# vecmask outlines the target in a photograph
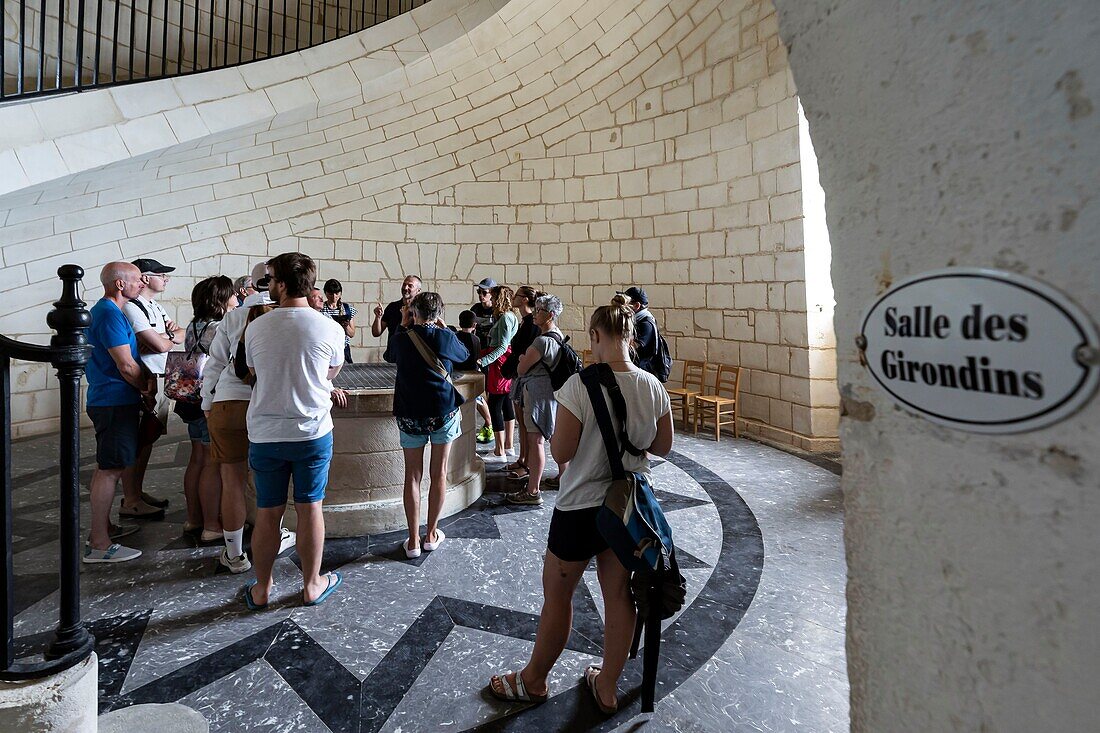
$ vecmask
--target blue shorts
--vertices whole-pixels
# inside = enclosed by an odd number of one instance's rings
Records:
[[[140,404],[135,403],[126,405],[108,406],[87,406],[87,413],[92,422],[95,431],[97,464],[100,469],[115,470],[136,465],[139,446]]]
[[[207,418],[205,416],[192,421],[186,422],[188,430],[189,439],[192,441],[197,441],[204,445],[210,445],[211,440],[207,422]]]
[[[401,447],[410,449],[423,448],[429,441],[434,445],[451,443],[461,435],[461,415],[459,410],[455,410],[451,417],[444,423],[442,427],[428,434],[411,434],[399,429]]]
[[[249,465],[253,472],[258,508],[274,508],[284,506],[287,502],[290,481],[293,476],[295,503],[305,504],[318,502],[324,499],[333,449],[332,432],[311,441],[262,443],[251,443],[249,447]]]

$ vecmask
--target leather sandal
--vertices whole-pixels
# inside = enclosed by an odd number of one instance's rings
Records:
[[[600,698],[596,686],[596,680],[603,669],[600,665],[591,665],[585,670],[584,677],[588,689],[601,713],[608,715],[614,714],[617,710],[617,700],[615,705],[609,706],[605,705]]]
[[[530,693],[523,682],[521,675],[518,671],[514,673],[510,672],[500,675],[495,675],[491,678],[488,688],[489,693],[498,700],[510,702],[545,703],[549,698],[549,690],[546,694],[538,695]],[[507,677],[513,673],[515,677],[515,686],[509,683]],[[492,682],[499,679],[502,692],[497,690]]]

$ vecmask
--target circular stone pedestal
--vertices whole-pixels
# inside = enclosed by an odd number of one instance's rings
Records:
[[[406,527],[402,497],[404,466],[396,422],[392,414],[393,393],[392,389],[348,389],[349,405],[346,409],[334,408],[333,456],[323,509],[327,537],[349,537],[394,530]],[[477,373],[455,374],[455,386],[466,401],[461,408],[462,435],[451,444],[448,465],[447,488],[442,517],[450,516],[469,506],[482,495],[485,483],[484,463],[476,453],[477,416],[474,398],[484,390],[484,377]],[[426,517],[430,445],[425,452],[421,521]],[[292,527],[295,518],[288,511],[287,524]]]
[[[94,652],[90,658],[60,673],[41,679],[17,683],[0,682],[0,731],[26,733],[95,733],[97,729],[97,707],[98,660]]]
[[[98,733],[209,733],[209,724],[200,713],[182,704],[170,703],[168,704],[141,704],[115,710],[100,717]]]

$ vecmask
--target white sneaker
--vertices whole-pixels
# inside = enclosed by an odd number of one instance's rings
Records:
[[[229,558],[227,548],[223,548],[219,560],[220,564],[229,569],[231,573],[238,574],[246,572],[250,570],[252,565],[246,554],[242,553],[238,558]]]
[[[407,559],[415,559],[421,557],[421,548],[419,547],[410,550],[408,546],[409,540],[407,539],[401,544],[405,552]]]
[[[88,544],[85,545],[82,562],[87,564],[102,563],[117,563],[124,562],[136,559],[141,556],[142,552],[136,549],[123,546],[116,543],[111,545],[105,550],[98,550],[93,548]]]
[[[436,537],[436,542],[423,541],[423,550],[430,552],[435,550],[442,544],[446,537],[442,529],[437,529],[435,533]]]
[[[296,543],[296,533],[286,528],[281,528],[281,533],[279,549],[277,554],[280,554],[291,548],[295,547]]]

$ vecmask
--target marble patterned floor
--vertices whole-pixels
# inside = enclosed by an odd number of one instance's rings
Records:
[[[686,608],[663,628],[657,709],[652,715],[639,716],[640,658],[627,664],[618,714],[602,717],[578,682],[584,667],[599,660],[602,635],[602,600],[593,567],[587,571],[574,602],[574,624],[568,646],[551,677],[551,701],[538,707],[498,704],[484,693],[489,675],[520,666],[532,647],[541,600],[540,571],[554,493],[541,508],[505,506],[500,491],[511,486],[490,468],[489,490],[475,505],[441,523],[449,538],[440,550],[409,562],[400,550],[400,533],[328,540],[323,568],[340,570],[346,583],[326,604],[302,607],[296,554],[290,549],[276,561],[276,595],[266,611],[248,614],[240,601],[244,576],[229,575],[216,561],[220,547],[199,547],[181,536],[183,470],[190,446],[177,425],[154,450],[146,488],[173,501],[164,522],[149,522],[127,541],[146,553],[136,563],[82,567],[83,613],[98,641],[101,713],[140,702],[183,702],[205,715],[213,731],[398,733],[412,731],[847,731],[848,689],[844,655],[845,575],[839,478],[826,469],[751,441],[677,436],[673,454],[653,470],[659,498],[672,526],[689,591]],[[25,650],[42,644],[57,619],[56,566],[56,438],[42,437],[13,444],[17,634]],[[94,462],[92,436],[84,434],[82,470],[85,487]]]

